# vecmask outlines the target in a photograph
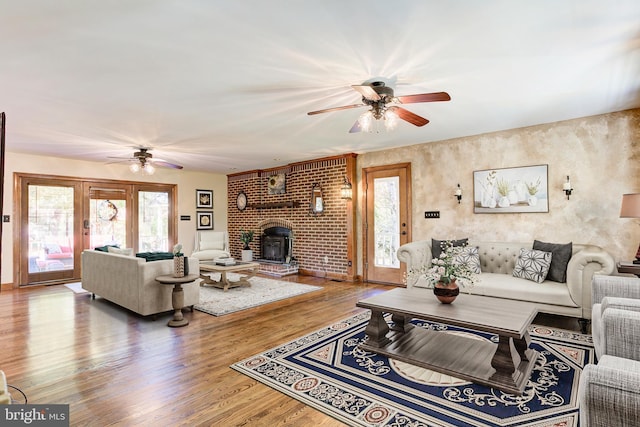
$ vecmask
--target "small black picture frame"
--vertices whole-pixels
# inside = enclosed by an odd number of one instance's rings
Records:
[[[209,190],[197,189],[196,192],[196,209],[213,209],[213,191]]]
[[[213,230],[214,228],[213,212],[196,212],[197,218],[197,230]]]

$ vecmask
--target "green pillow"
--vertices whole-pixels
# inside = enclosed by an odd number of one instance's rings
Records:
[[[565,244],[558,244],[550,243],[534,240],[533,247],[534,250],[539,250],[552,253],[551,264],[546,279],[562,283],[566,283],[566,276],[567,266],[572,254],[572,242]]]
[[[108,252],[108,248],[110,247],[119,248],[119,246],[117,245],[104,245],[106,246],[95,247],[94,250],[105,252]]]
[[[440,240],[432,239],[432,249],[431,247],[432,254],[432,258],[439,258],[442,252],[442,248],[441,244],[448,240]],[[454,247],[465,246],[468,242],[468,238],[463,238],[465,239],[452,240]]]
[[[136,257],[144,258],[147,262],[161,260],[173,259],[175,255],[171,252],[142,252],[136,254]]]

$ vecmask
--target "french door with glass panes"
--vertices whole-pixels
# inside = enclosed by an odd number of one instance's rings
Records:
[[[33,283],[44,283],[56,281],[70,281],[80,277],[80,256],[82,245],[80,237],[81,223],[81,210],[80,206],[81,182],[61,179],[52,180],[35,177],[25,177],[21,182],[19,223],[20,231],[19,248],[20,260],[19,264],[20,284]]]
[[[20,190],[17,217],[20,217],[18,235],[25,237],[19,240],[16,255],[18,268],[14,272],[15,281],[20,285],[50,283],[58,283],[81,280],[81,254],[83,250],[108,245],[131,248],[136,252],[169,251],[176,242],[176,186],[171,184],[133,183],[114,181],[90,181],[79,179],[16,174],[17,186]]]

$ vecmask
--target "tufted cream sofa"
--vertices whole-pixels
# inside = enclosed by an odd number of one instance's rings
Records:
[[[162,285],[155,280],[156,276],[172,274],[174,269],[172,259],[146,262],[143,258],[93,250],[84,250],[82,254],[82,287],[86,290],[102,297],[112,302],[144,316],[160,313],[172,310],[172,286]],[[193,306],[199,302],[199,280],[181,286],[184,290],[184,307]],[[189,272],[199,272],[199,259],[189,257]]]
[[[535,302],[540,312],[569,316],[584,320],[591,318],[591,282],[593,274],[609,275],[614,272],[615,264],[613,257],[599,246],[580,244],[573,244],[572,255],[567,267],[567,282],[563,283],[546,280],[540,283],[511,276],[521,248],[532,249],[533,242],[491,242],[469,241],[467,245],[478,247],[482,274],[478,275],[479,282],[470,290],[472,294],[501,298]],[[431,240],[423,240],[402,245],[397,252],[398,259],[406,264],[408,270],[425,265],[431,265]],[[415,278],[408,280],[407,287],[418,287],[427,285],[423,278]]]

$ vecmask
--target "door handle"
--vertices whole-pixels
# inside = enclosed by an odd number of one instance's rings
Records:
[[[405,235],[408,233],[406,231],[401,231],[403,232],[400,234]]]

